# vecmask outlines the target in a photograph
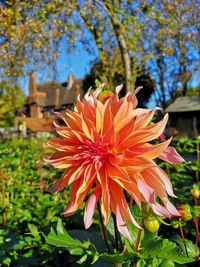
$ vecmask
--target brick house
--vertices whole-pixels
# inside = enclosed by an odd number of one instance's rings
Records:
[[[29,94],[25,106],[25,115],[24,122],[29,132],[33,133],[42,132],[50,132],[54,131],[53,122],[54,117],[54,112],[59,111],[65,110],[66,108],[71,109],[76,101],[76,97],[80,94],[82,97],[83,93],[81,88],[83,79],[76,79],[71,73],[68,77],[68,81],[63,83],[49,82],[36,84],[35,75],[33,72],[30,74],[29,87]]]

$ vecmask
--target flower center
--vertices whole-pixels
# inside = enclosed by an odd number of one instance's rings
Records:
[[[102,159],[106,159],[108,155],[109,148],[108,144],[104,144],[101,140],[99,140],[95,142],[93,142],[89,140],[88,139],[82,147],[82,153],[81,153],[84,158],[91,161],[94,161]]]

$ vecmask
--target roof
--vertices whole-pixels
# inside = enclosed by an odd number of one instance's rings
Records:
[[[179,112],[185,112],[200,111],[200,96],[181,96],[183,97],[178,97],[172,104],[167,107],[166,112],[172,113]]]
[[[25,118],[25,121],[28,128],[33,132],[52,132],[54,131],[53,120],[51,119],[47,119],[31,118]]]
[[[68,88],[68,83],[66,82],[64,83],[48,82],[40,84],[37,84],[37,103],[41,106],[43,107],[48,106],[56,106],[56,89],[59,89],[59,101],[58,106],[66,105],[67,104],[71,104],[75,102],[77,96],[76,94],[76,90],[77,86],[82,87],[82,80],[84,79],[76,79],[70,88]],[[80,94],[82,95],[82,90],[80,90]]]

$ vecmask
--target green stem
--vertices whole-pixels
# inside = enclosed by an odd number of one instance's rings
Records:
[[[138,235],[137,236],[135,248],[135,252],[138,252],[139,248],[140,241],[141,237],[141,234],[143,229],[142,228],[138,230]],[[137,259],[135,255],[134,260],[134,265],[132,266],[136,267],[137,263]],[[141,222],[140,226],[142,227],[143,226],[143,222]]]
[[[112,252],[109,246],[108,240],[106,234],[106,230],[103,220],[102,211],[101,213],[100,203],[98,202],[97,206],[99,215],[100,223],[101,230],[103,238],[104,241],[108,252],[109,253],[111,254]]]
[[[112,214],[113,221],[114,225],[115,239],[116,247],[117,251],[121,251],[122,249],[122,244],[119,232],[117,226],[116,218],[114,214]]]
[[[187,257],[188,257],[188,253],[187,248],[185,241],[184,233],[183,228],[181,222],[180,224],[180,231],[182,239],[185,249]]]

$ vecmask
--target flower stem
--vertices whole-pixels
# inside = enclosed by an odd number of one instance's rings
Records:
[[[139,248],[140,241],[141,235],[143,229],[142,228],[138,230],[138,233],[135,246],[135,252],[138,252]],[[136,267],[137,263],[136,256],[134,258],[134,263],[133,267]],[[142,227],[143,226],[143,222],[141,222],[140,226]]]
[[[114,214],[112,214],[113,221],[114,225],[115,238],[115,242],[117,251],[121,251],[122,249],[122,245],[120,236],[117,226],[116,218]]]
[[[185,251],[188,258],[188,254],[187,247],[185,241],[184,233],[183,228],[181,222],[180,225],[180,231],[182,239],[185,249]]]
[[[106,230],[103,220],[102,211],[101,213],[100,203],[98,202],[97,206],[99,215],[100,225],[103,238],[104,241],[108,252],[109,253],[111,254],[112,252],[109,246],[108,240],[106,234]]]
[[[2,181],[1,185],[2,195],[2,201],[3,217],[3,223],[6,224],[6,210],[5,197],[6,193],[5,195],[5,182],[4,184],[6,177],[6,170],[4,167],[1,171],[1,177]]]

